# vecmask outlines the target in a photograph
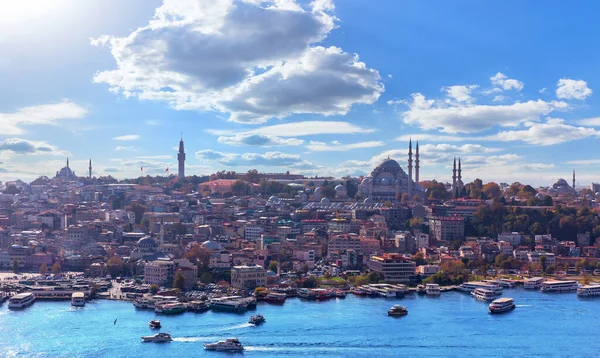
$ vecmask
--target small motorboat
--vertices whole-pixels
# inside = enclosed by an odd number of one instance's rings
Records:
[[[151,320],[149,323],[150,328],[154,329],[158,329],[161,328],[161,324],[160,320]]]
[[[226,340],[213,343],[205,343],[204,346],[206,350],[223,351],[231,351],[229,352],[243,351],[244,348],[237,338],[230,338]]]
[[[388,309],[388,315],[391,316],[404,316],[408,314],[406,307],[399,305],[393,305],[389,311]]]
[[[150,336],[143,336],[142,338],[143,342],[152,342],[161,343],[169,342],[173,341],[169,333],[161,333],[163,332]]]
[[[257,315],[252,315],[249,320],[249,323],[256,325],[258,325],[263,323],[266,321],[264,317],[260,314],[255,314]]]

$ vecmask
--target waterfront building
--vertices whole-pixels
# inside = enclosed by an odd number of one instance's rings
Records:
[[[416,273],[422,277],[423,278],[425,278],[437,273],[440,269],[439,265],[435,265],[431,264],[433,265],[422,265],[416,266]]]
[[[399,254],[384,254],[380,256],[372,256],[369,261],[368,264],[369,269],[382,275],[386,282],[395,283],[404,283],[409,282],[416,272],[416,265],[414,261],[410,260]]]
[[[536,251],[532,252],[528,252],[528,261],[532,263],[542,264],[541,263],[541,257],[546,257],[546,267],[551,266],[555,264],[555,256],[553,253],[549,253],[542,251]]]
[[[262,286],[266,286],[267,282],[267,271],[262,267],[258,265],[250,266],[243,265],[241,266],[233,266],[231,269],[231,283],[232,287],[240,289],[246,289],[251,290],[257,287]]]

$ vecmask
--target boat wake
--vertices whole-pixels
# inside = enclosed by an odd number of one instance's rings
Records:
[[[220,338],[218,337],[176,337],[172,339],[175,342],[183,342],[187,343],[198,342],[206,342],[214,340]]]
[[[225,331],[238,329],[250,327],[254,326],[253,324],[249,323],[242,323],[244,324],[240,324],[233,326],[221,329],[219,330],[221,331]]]
[[[275,347],[257,346],[244,346],[244,349],[247,351],[282,351],[286,349],[284,348]]]
[[[515,305],[515,307],[532,307],[532,305]]]

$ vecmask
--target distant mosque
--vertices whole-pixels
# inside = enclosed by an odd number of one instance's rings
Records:
[[[456,158],[454,158],[453,168],[452,183],[451,191],[454,197],[458,198],[459,197],[463,196],[464,186],[464,182],[463,184],[462,177],[461,160],[459,157],[458,164],[458,168],[457,170],[457,165]]]
[[[58,179],[69,180],[73,180],[77,179],[77,177],[74,171],[73,172],[69,166],[69,160],[67,157],[66,166],[57,171],[56,174],[55,178]],[[91,165],[91,160],[90,162],[90,167]]]
[[[422,188],[418,185],[420,165],[419,158],[419,146],[417,141],[416,147],[415,160],[415,179],[413,182],[413,177],[412,140],[409,140],[408,167],[408,174],[403,171],[399,164],[395,160],[388,158],[381,162],[358,186],[358,193],[363,198],[375,201],[392,201],[402,194],[408,193],[411,197],[415,194],[422,192]]]

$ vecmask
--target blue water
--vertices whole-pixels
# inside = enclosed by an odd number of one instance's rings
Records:
[[[375,357],[421,356],[426,357],[506,357],[525,356],[598,357],[600,353],[600,299],[580,299],[574,294],[546,294],[518,289],[505,289],[503,297],[514,297],[517,307],[513,312],[500,315],[487,314],[487,304],[475,300],[467,294],[456,292],[444,293],[438,298],[410,295],[403,299],[362,298],[353,296],[322,302],[309,302],[289,298],[283,306],[260,303],[256,311],[264,315],[267,322],[257,328],[246,323],[251,312],[244,314],[207,312],[198,314],[188,313],[176,316],[158,316],[163,324],[162,331],[170,332],[175,341],[165,344],[142,343],[140,336],[154,334],[147,326],[148,321],[157,317],[154,312],[137,310],[130,303],[101,300],[87,303],[84,308],[72,308],[69,302],[38,302],[22,311],[9,311],[5,302],[0,308],[0,357],[130,357],[144,355],[152,357],[195,356],[217,357],[221,356],[274,357],[284,356]],[[246,352],[234,354],[204,351],[202,343],[228,338],[237,336],[246,348]],[[388,317],[386,311],[396,302],[407,306],[409,315],[398,318]]]

